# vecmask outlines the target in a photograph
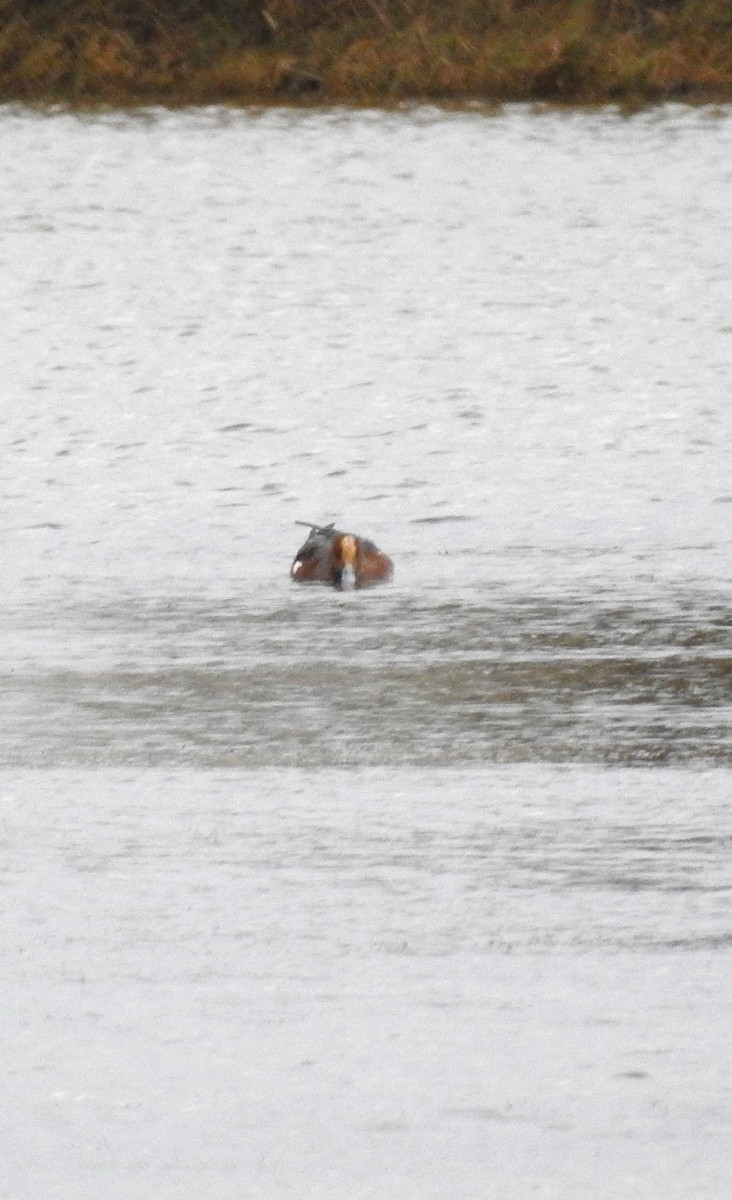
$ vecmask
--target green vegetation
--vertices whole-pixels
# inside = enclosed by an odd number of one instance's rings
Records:
[[[79,105],[320,103],[387,104],[405,101],[465,102],[536,101],[638,104],[673,98],[732,100],[732,0],[262,0],[203,0],[0,0],[0,100]]]

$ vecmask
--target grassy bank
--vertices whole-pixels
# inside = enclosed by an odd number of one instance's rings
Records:
[[[636,104],[672,98],[732,100],[732,0],[423,0],[265,0],[264,6],[257,0],[0,0],[0,101],[94,105],[248,103],[393,103],[401,101],[538,101]]]

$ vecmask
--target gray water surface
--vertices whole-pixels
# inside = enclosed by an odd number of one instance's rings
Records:
[[[264,112],[78,116],[0,113],[0,259],[4,287],[0,408],[3,587],[0,599],[0,875],[3,892],[3,1180],[7,1200],[331,1199],[363,1200],[649,1200],[728,1200],[732,1095],[730,1051],[732,417],[729,402],[732,118],[727,110],[668,108],[626,119],[615,113]],[[287,575],[305,520],[338,524],[375,539],[397,564],[392,586],[353,595],[293,587]]]
[[[0,190],[5,295],[1,499],[5,519],[1,760],[11,765],[297,764],[463,761],[729,762],[731,494],[730,336],[726,246],[732,242],[729,114],[674,108],[629,120],[607,113],[538,115],[517,109],[491,119],[471,114],[152,114],[149,118],[46,118],[8,110],[0,123],[5,174]],[[286,573],[302,535],[294,520],[336,521],[375,538],[397,561],[391,590],[346,604],[332,595],[294,595]]]
[[[17,656],[3,686],[5,732],[2,756],[6,765],[118,766],[189,765],[193,767],[295,765],[314,770],[342,766],[548,761],[638,765],[646,763],[719,764],[730,763],[730,619],[722,593],[682,589],[632,602],[607,594],[542,597],[495,585],[489,597],[448,598],[434,588],[421,597],[402,584],[382,594],[347,596],[312,589],[290,596],[275,578],[269,592],[258,588],[254,597],[200,598],[190,596],[102,598],[92,607],[74,602],[54,611],[52,631],[44,613],[30,629],[23,609],[8,615],[5,634]]]
[[[238,1196],[475,1197],[724,1197],[728,1186],[731,1107],[729,921],[732,772],[525,766],[491,768],[225,771],[153,770],[15,772],[2,800],[4,931],[3,968],[5,1194],[120,1197]]]

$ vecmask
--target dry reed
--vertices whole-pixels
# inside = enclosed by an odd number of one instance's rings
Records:
[[[544,100],[571,103],[619,102],[629,105],[672,98],[731,100],[732,96],[732,3],[728,0],[477,0],[263,0],[196,0],[0,0],[0,100],[92,106],[105,105],[308,102],[366,104],[430,100],[439,102]]]

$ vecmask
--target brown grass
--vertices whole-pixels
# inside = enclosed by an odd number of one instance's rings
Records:
[[[430,100],[437,102],[531,100],[589,103],[613,101],[630,104],[676,98],[732,99],[732,0],[493,0],[264,0],[264,9],[257,0],[0,0],[0,100],[93,105],[240,103],[385,103]]]

